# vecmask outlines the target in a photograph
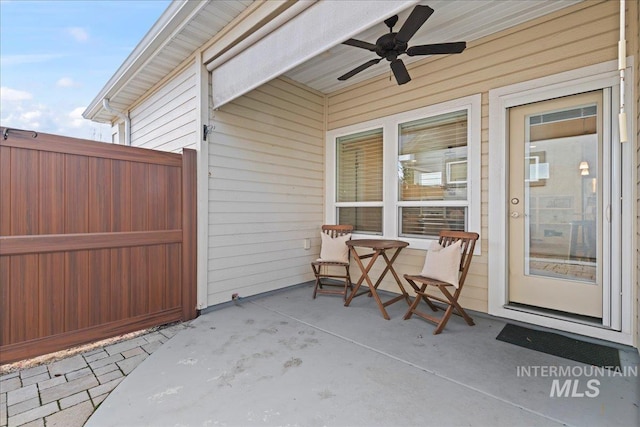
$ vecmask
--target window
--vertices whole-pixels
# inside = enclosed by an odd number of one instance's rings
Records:
[[[331,131],[327,135],[327,223],[354,224],[354,233],[369,237],[398,238],[409,241],[412,247],[425,249],[441,229],[480,231],[480,94],[465,98]]]
[[[357,231],[363,233],[382,234],[383,186],[383,147],[382,128],[337,138],[336,146],[337,154],[337,186],[336,199],[339,224],[352,224]]]
[[[466,230],[467,206],[459,206],[460,201],[467,202],[467,136],[468,111],[464,109],[405,123],[401,123],[398,128],[398,168],[399,172],[398,201],[400,224],[398,235],[402,237],[436,237],[441,229]]]

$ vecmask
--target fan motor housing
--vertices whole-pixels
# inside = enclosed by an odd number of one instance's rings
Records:
[[[405,52],[409,44],[396,40],[396,33],[387,33],[380,37],[376,42],[376,54],[381,57],[391,60],[395,59],[399,55]]]

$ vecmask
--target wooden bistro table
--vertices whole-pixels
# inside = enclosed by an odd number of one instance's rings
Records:
[[[411,306],[411,301],[409,296],[393,267],[394,262],[403,248],[410,244],[399,240],[369,239],[355,239],[345,242],[350,249],[351,253],[357,264],[362,272],[362,275],[356,284],[353,290],[347,299],[344,305],[348,307],[354,297],[366,294],[373,296],[384,318],[388,320],[390,319],[385,307],[403,299]],[[402,294],[383,303],[377,293],[377,289],[385,276],[390,270]],[[386,266],[374,285],[368,274],[369,273],[379,256],[386,262]],[[355,248],[368,248],[374,251],[360,256]],[[368,285],[368,289],[359,293],[357,292],[365,280]],[[362,264],[362,259],[371,258],[366,267]],[[396,250],[390,258],[388,257],[387,251]]]

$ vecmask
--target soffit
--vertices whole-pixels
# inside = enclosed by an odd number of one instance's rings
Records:
[[[115,119],[113,115],[102,108],[102,99],[108,98],[112,108],[118,111],[126,111],[150,89],[172,72],[233,20],[251,4],[253,0],[219,0],[191,1],[185,2],[173,2],[167,10],[109,81],[84,112],[83,116],[94,121],[109,122]]]
[[[254,0],[208,0],[203,1],[173,2],[167,10],[83,113],[83,117],[96,121],[111,122],[115,117],[102,108],[102,99],[109,98],[112,109],[125,111],[200,48],[251,5]],[[410,45],[462,41],[469,42],[554,12],[584,0],[423,0],[418,3],[432,7],[436,11],[410,41]],[[285,72],[284,76],[323,93],[329,93],[376,76],[389,74],[389,65],[384,61],[344,82],[337,81],[337,77],[376,56],[373,52],[338,44],[320,54]],[[389,31],[385,24],[381,22],[351,37],[373,43],[380,36]],[[400,13],[396,31],[400,28],[413,8],[409,7]],[[426,57],[409,57],[402,55],[403,61],[408,64]],[[163,17],[169,23],[168,28],[155,28],[162,24]]]
[[[470,42],[551,13],[582,1],[583,0],[428,0],[419,2],[436,10],[410,41],[410,46],[434,43],[462,41]],[[342,44],[338,44],[319,55],[284,73],[285,76],[306,86],[327,94],[373,77],[390,73],[389,64],[384,60],[344,82],[338,81],[337,77],[342,75],[369,60],[377,58],[375,53]],[[353,38],[373,43],[390,29],[381,22],[354,36]],[[399,20],[393,30],[398,31],[413,9],[413,6],[398,14]],[[400,58],[407,64],[420,60],[426,57],[409,57],[403,54]]]

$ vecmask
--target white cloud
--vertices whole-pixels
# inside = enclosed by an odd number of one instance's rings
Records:
[[[83,126],[84,124],[91,123],[85,119],[82,115],[82,114],[85,109],[85,107],[78,107],[71,111],[68,115],[68,116],[70,120],[70,125],[75,128],[79,128]]]
[[[38,119],[41,119],[43,114],[42,111],[41,111],[35,110],[37,111],[27,111],[21,114],[20,117],[22,121],[28,122],[37,123]]]
[[[29,130],[37,130],[41,131],[44,129],[56,126],[52,116],[53,111],[48,111],[44,105],[33,104],[25,106],[19,104],[7,109],[3,104],[1,121],[3,126]]]
[[[67,88],[76,86],[79,85],[75,82],[69,77],[61,77],[55,84],[59,87]]]
[[[89,35],[87,31],[83,28],[79,27],[70,27],[66,29],[67,33],[73,37],[76,41],[80,42],[84,42],[88,41],[89,37]]]
[[[0,89],[0,100],[7,102],[11,102],[29,100],[33,98],[32,94],[28,92],[19,90],[12,89],[8,87],[2,86]]]
[[[76,108],[69,112],[27,100],[8,103],[3,98],[0,107],[0,126],[29,130],[71,137],[108,142],[111,135],[110,126],[92,122],[83,118],[81,114],[85,108],[81,107]]]
[[[4,55],[0,56],[0,63],[3,66],[9,66],[25,64],[46,62],[50,60],[59,58],[63,56],[59,54],[21,54],[17,55]]]

